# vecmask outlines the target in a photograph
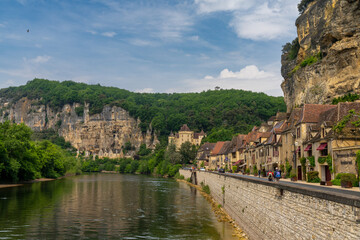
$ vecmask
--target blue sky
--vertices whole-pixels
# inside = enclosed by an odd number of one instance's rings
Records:
[[[111,0],[0,0],[0,88],[22,85],[36,77],[62,81],[66,80],[111,86],[141,92],[196,92],[212,89],[216,86],[226,89],[235,88],[267,93],[276,96],[282,95],[281,87],[280,62],[282,44],[293,40],[296,36],[295,20],[298,16],[297,8],[298,0]]]

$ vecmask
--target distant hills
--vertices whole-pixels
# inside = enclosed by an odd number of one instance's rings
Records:
[[[132,117],[141,119],[141,129],[145,132],[151,123],[153,129],[164,139],[172,131],[178,131],[182,124],[187,123],[192,130],[198,131],[203,130],[207,132],[215,129],[219,131],[225,128],[235,133],[247,133],[254,125],[258,125],[263,121],[276,114],[277,111],[285,111],[286,107],[283,97],[275,97],[269,96],[263,93],[256,93],[249,91],[230,89],[232,90],[210,90],[199,93],[175,93],[171,94],[161,93],[137,93],[113,87],[106,87],[99,85],[91,85],[69,81],[65,81],[61,82],[42,79],[34,79],[23,86],[17,87],[11,87],[0,90],[0,98],[4,98],[14,103],[24,97],[31,99],[39,99],[41,104],[47,105],[54,109],[60,109],[66,104],[80,103],[84,104],[85,102],[90,104],[90,114],[100,113],[105,105],[115,105],[128,111]]]

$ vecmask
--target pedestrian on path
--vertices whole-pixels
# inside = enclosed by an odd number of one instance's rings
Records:
[[[275,174],[275,179],[277,183],[280,179],[281,177],[281,171],[277,168],[276,167]]]
[[[261,174],[261,170],[259,168],[258,172],[258,176],[260,179]]]

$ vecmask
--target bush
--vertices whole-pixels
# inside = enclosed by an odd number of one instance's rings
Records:
[[[190,183],[191,183],[191,178],[187,178],[186,181]]]
[[[258,175],[258,170],[256,164],[253,169],[253,175],[256,175],[254,176]]]
[[[342,183],[347,182],[351,182],[353,186],[358,186],[358,181],[355,175],[356,174],[346,173],[340,173],[342,174],[338,174],[340,178],[341,182]]]
[[[300,63],[300,66],[303,67],[309,66],[315,63],[319,60],[317,56],[311,56],[307,58]]]
[[[206,194],[210,194],[210,190],[209,186],[204,184],[204,182],[201,182],[200,184],[203,192],[208,193]]]
[[[307,181],[313,183],[318,183],[320,182],[319,173],[318,171],[309,171],[307,174]]]
[[[334,179],[330,181],[332,182],[332,184],[337,186],[341,186],[341,180],[339,179]]]
[[[287,43],[283,46],[282,53],[287,55],[288,60],[294,60],[297,56],[300,48],[300,44],[299,43],[298,38],[296,38],[291,42],[293,43]]]
[[[233,173],[237,172],[238,168],[238,166],[234,165],[236,166],[232,166],[232,169]]]
[[[202,188],[202,189],[205,193],[210,194],[210,189],[208,185],[204,185]]]
[[[314,1],[315,0],[302,0],[298,5],[298,10],[300,14],[304,13],[304,12],[310,3]]]

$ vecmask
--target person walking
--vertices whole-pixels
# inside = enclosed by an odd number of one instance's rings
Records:
[[[276,167],[275,174],[275,180],[278,182],[280,180],[281,176],[281,171],[277,168]]]
[[[268,179],[269,181],[273,181],[274,176],[273,172],[269,171],[268,174]]]
[[[259,168],[258,172],[258,176],[260,179],[261,174],[261,170]]]

